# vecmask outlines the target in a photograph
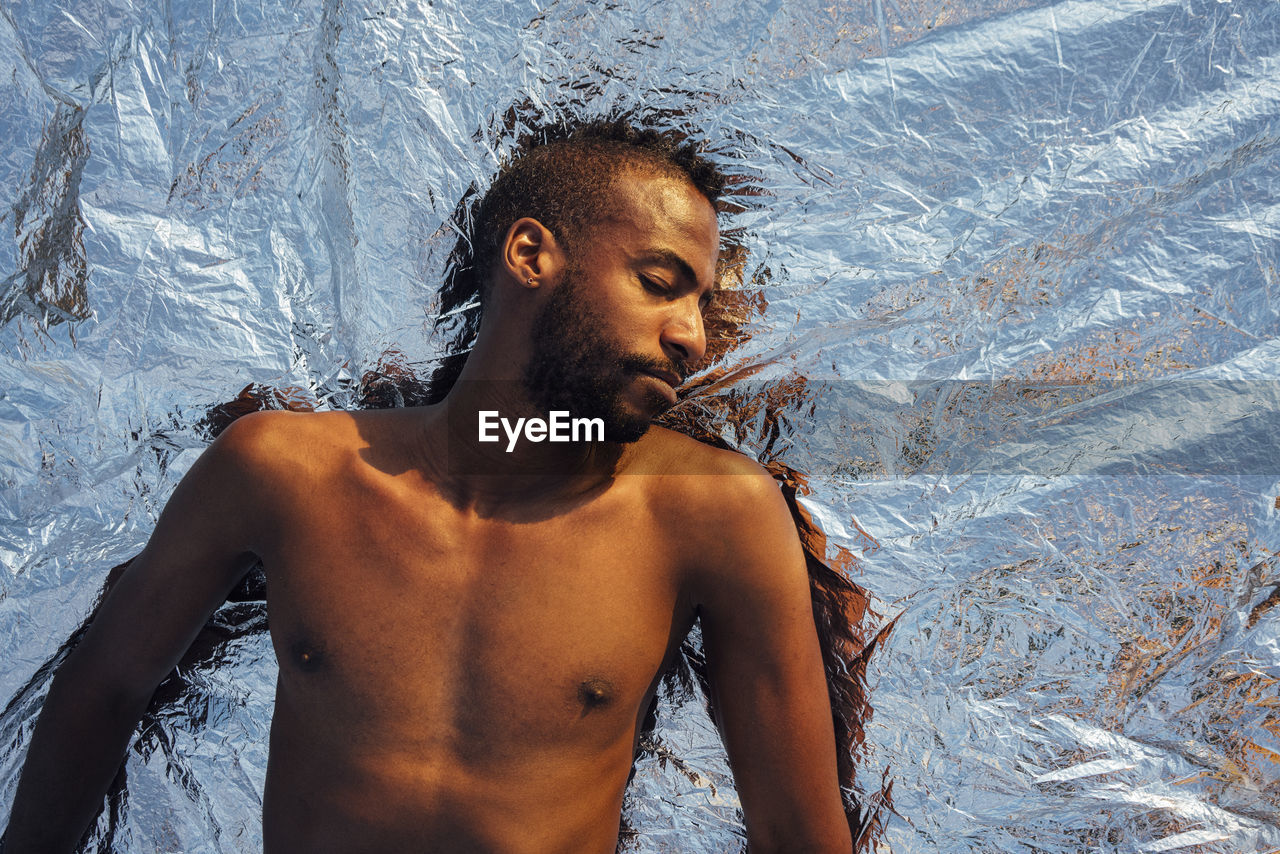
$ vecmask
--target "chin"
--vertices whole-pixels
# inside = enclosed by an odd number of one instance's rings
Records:
[[[604,418],[604,435],[606,441],[627,444],[636,442],[646,434],[652,425],[653,417],[647,410],[639,411],[618,401]]]
[[[646,419],[642,422],[611,423],[606,421],[604,434],[606,441],[622,444],[630,444],[636,442],[646,434],[651,426],[651,421]]]
[[[610,412],[605,418],[605,428],[604,432],[606,441],[628,444],[636,442],[649,431],[655,418],[672,407],[666,397],[644,390],[638,405],[629,403],[625,398],[616,398]]]

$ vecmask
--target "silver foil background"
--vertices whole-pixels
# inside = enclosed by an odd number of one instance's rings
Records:
[[[896,852],[1280,852],[1280,277],[1280,5],[1270,0],[1150,2],[560,2],[2,2],[0,13],[0,696],[0,815],[6,815],[49,660],[88,614],[108,569],[140,550],[170,489],[206,441],[201,419],[249,383],[290,389],[320,407],[352,406],[364,372],[391,364],[423,369],[444,345],[429,323],[458,197],[494,172],[516,104],[582,115],[645,106],[717,142],[766,194],[732,222],[746,251],[742,286],[753,302],[739,345],[689,404],[720,412],[725,437],[810,475],[804,502],[892,628],[871,662],[871,718],[859,784],[869,797],[891,780],[893,805],[877,849]],[[97,851],[256,852],[275,666],[265,634],[233,632],[153,713],[128,761],[125,793],[98,823]],[[664,710],[660,751],[640,764],[628,803],[634,851],[722,852],[741,849],[736,799],[714,731],[695,701]]]

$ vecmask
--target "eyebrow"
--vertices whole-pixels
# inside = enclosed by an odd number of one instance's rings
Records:
[[[656,248],[643,252],[643,260],[656,260],[676,270],[680,276],[685,278],[696,286],[698,285],[698,277],[693,268],[686,260],[672,250],[663,248]],[[711,284],[710,292],[714,293],[718,289],[714,280]]]

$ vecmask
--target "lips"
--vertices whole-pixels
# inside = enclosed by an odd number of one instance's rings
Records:
[[[683,381],[681,377],[674,372],[666,371],[651,371],[644,372],[661,380],[670,386],[673,390],[679,387]]]
[[[661,383],[661,390],[669,405],[673,405],[677,402],[677,398],[675,390],[682,382],[681,378],[673,372],[645,370],[642,375],[649,377]]]

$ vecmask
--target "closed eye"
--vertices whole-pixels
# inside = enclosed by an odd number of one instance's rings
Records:
[[[671,289],[664,283],[659,280],[650,277],[644,274],[639,274],[639,278],[645,289],[654,294],[666,297],[672,297]]]

